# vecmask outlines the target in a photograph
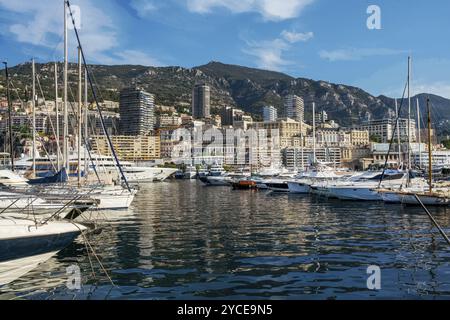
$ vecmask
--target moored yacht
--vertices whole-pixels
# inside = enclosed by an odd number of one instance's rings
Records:
[[[33,269],[40,263],[45,261],[70,244],[82,233],[87,229],[85,226],[69,222],[61,222],[51,221],[41,224],[31,220],[21,219],[5,216],[0,216],[0,285],[5,285],[19,278]]]
[[[405,182],[406,174],[398,171],[387,171],[383,174],[382,172],[367,172],[353,177],[348,180],[328,186],[327,191],[331,197],[335,197],[342,200],[365,201],[381,201],[383,200],[381,196],[378,192],[378,188],[398,188]]]

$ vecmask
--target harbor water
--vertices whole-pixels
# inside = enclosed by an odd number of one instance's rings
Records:
[[[235,191],[227,187],[205,187],[198,181],[173,181],[152,184],[142,187],[130,210],[97,213],[99,231],[88,235],[89,241],[115,285],[113,287],[93,255],[88,256],[85,244],[81,239],[23,277],[0,289],[0,298],[15,299],[276,299],[450,299],[450,249],[421,209],[373,202],[346,202],[305,195],[276,194],[264,191]],[[380,290],[370,290],[367,286],[369,266],[380,267]],[[431,211],[446,231],[450,231],[450,209],[432,208]],[[80,270],[78,288],[74,279],[77,274],[76,270]]]

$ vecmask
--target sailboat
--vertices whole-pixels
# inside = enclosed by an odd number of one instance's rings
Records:
[[[73,242],[78,236],[87,230],[85,226],[65,221],[51,221],[41,224],[31,220],[2,215],[0,218],[0,286],[10,283],[24,275],[35,268],[38,264],[44,262]]]
[[[431,125],[431,112],[430,101],[428,97],[427,101],[428,117],[428,154],[429,158],[428,165],[428,169],[429,187],[428,191],[422,191],[416,192],[416,191],[407,189],[403,191],[399,192],[402,204],[407,205],[421,205],[421,203],[425,205],[434,206],[450,206],[450,191],[448,187],[433,189],[433,172],[432,167],[433,163],[432,158],[432,148]],[[416,199],[419,198],[420,202]]]
[[[123,166],[119,161],[110,137],[106,128],[95,90],[92,84],[92,79],[87,65],[69,1],[64,1],[64,93],[63,97],[64,105],[64,127],[63,144],[62,149],[63,159],[61,167],[59,167],[59,147],[57,156],[58,168],[58,172],[53,176],[46,179],[31,180],[31,183],[47,183],[64,181],[64,176],[71,175],[72,164],[69,150],[68,131],[69,124],[68,117],[68,17],[70,14],[78,44],[78,99],[77,128],[76,132],[77,138],[77,158],[76,160],[77,186],[71,186],[67,184],[49,185],[39,190],[39,196],[45,199],[57,197],[67,193],[81,195],[84,193],[97,202],[97,209],[121,209],[128,208],[131,204],[137,192],[131,188]],[[85,132],[82,138],[82,77],[83,67],[84,65],[85,81],[85,115],[87,115],[87,84],[90,84],[103,130],[107,138],[114,162],[114,167],[119,173],[121,185],[109,187],[103,186],[96,186],[93,188],[84,184],[81,170],[82,166],[81,147],[81,141],[84,137],[85,144],[85,148],[87,148],[87,124],[85,120]],[[33,174],[33,178],[36,178],[36,153],[33,152],[32,166]],[[87,165],[86,151],[84,161],[85,173],[89,172]],[[34,85],[34,60],[33,62],[33,89]],[[55,81],[57,84],[56,77],[56,65],[55,68]],[[35,95],[33,95],[33,106],[35,102]],[[137,174],[135,169],[132,174]],[[35,144],[35,137],[32,142]],[[101,184],[100,177],[98,182]],[[59,109],[56,103],[56,109]],[[98,169],[94,166],[94,170]],[[161,175],[160,171],[157,175]]]

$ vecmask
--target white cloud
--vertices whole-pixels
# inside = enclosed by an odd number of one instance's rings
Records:
[[[49,49],[55,49],[52,51],[59,53],[50,59],[61,59],[62,55],[63,40],[63,1],[59,0],[33,1],[25,0],[0,0],[0,7],[14,13],[14,17],[18,17],[16,23],[12,24],[8,31],[19,42]],[[131,50],[122,52],[120,51],[116,52],[120,42],[117,23],[101,9],[95,6],[96,1],[92,0],[79,0],[77,1],[71,1],[71,5],[78,5],[81,9],[81,24],[80,35],[83,47],[88,60],[92,62],[111,64],[115,64],[115,62],[128,63],[134,63],[133,58],[139,58],[136,60],[150,62],[155,60],[140,52]],[[70,29],[70,45],[72,58],[76,55],[76,41],[74,36],[74,32]]]
[[[263,41],[257,42],[255,41],[247,42],[248,48],[244,49],[243,52],[257,58],[256,62],[257,66],[264,69],[277,71],[281,71],[283,67],[291,64],[291,62],[286,60],[282,57],[283,53],[289,49],[290,47],[286,42],[280,39],[276,39],[271,41]]]
[[[313,38],[314,36],[313,32],[302,33],[292,32],[285,30],[280,34],[280,37],[272,40],[256,41],[246,41],[247,47],[242,52],[257,58],[256,63],[258,67],[265,69],[277,71],[282,71],[286,66],[294,64],[293,62],[285,59],[283,55],[291,49],[293,44],[301,41],[305,42]]]
[[[148,66],[159,66],[163,65],[159,60],[155,59],[140,51],[134,50],[124,50],[126,51],[118,52],[114,53],[114,57],[105,58],[105,63],[110,64],[128,64]]]
[[[414,83],[414,94],[424,93],[437,95],[445,98],[450,99],[450,82],[433,82],[429,83],[421,82],[417,82],[419,83]]]
[[[274,21],[278,21],[290,19],[298,17],[304,9],[307,6],[314,2],[314,0],[237,0],[187,0],[188,9],[193,12],[202,13],[210,13],[213,9],[222,7],[227,9],[234,13],[256,12],[262,15],[267,20]]]
[[[148,15],[150,13],[154,12],[158,10],[158,6],[156,5],[155,1],[151,0],[131,0],[130,5],[136,12],[140,17],[144,17]]]
[[[287,41],[291,43],[301,42],[299,41],[305,42],[313,38],[314,37],[314,33],[312,32],[302,33],[292,32],[285,30],[280,35]]]
[[[324,50],[320,51],[319,54],[322,59],[328,60],[332,62],[339,61],[354,61],[361,60],[368,57],[377,56],[382,56],[395,55],[407,53],[407,51],[403,50],[399,50],[383,48],[348,48],[346,49],[339,49],[330,51]]]

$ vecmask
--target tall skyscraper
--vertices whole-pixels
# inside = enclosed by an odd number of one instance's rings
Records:
[[[210,87],[205,84],[196,84],[193,90],[192,99],[192,116],[196,119],[201,119],[205,118],[210,117],[210,104],[211,100],[210,95]]]
[[[120,131],[121,135],[136,136],[142,135],[143,136],[151,134],[154,129],[155,124],[154,107],[154,95],[135,87],[131,87],[121,91],[120,96]]]
[[[304,120],[304,102],[302,98],[295,95],[289,95],[285,97],[284,102],[285,113],[286,117],[290,118],[298,122],[303,122]]]
[[[264,106],[263,109],[263,118],[264,122],[272,122],[276,121],[278,117],[278,113],[276,108],[272,106]]]

